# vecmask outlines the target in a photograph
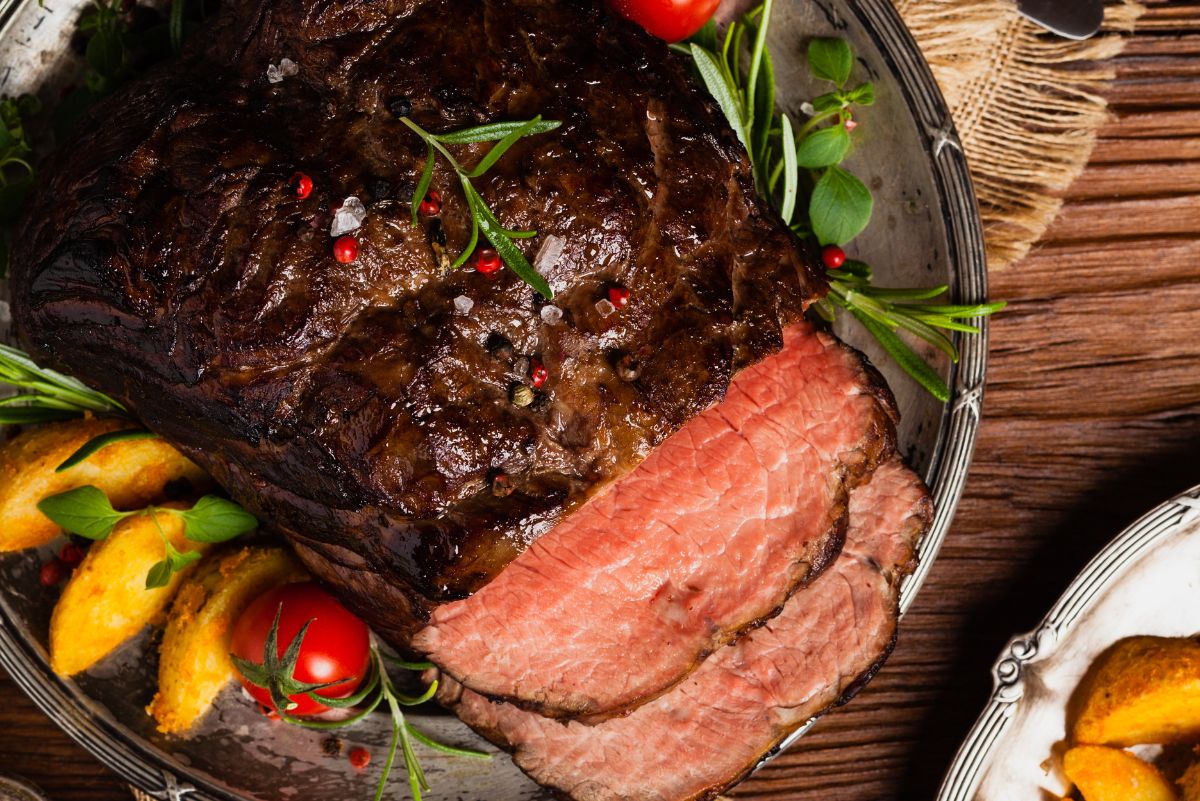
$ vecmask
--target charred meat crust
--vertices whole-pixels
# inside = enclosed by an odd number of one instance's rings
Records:
[[[255,0],[230,4],[185,55],[101,103],[43,169],[13,257],[14,312],[22,338],[40,358],[119,398],[149,427],[202,463],[246,507],[300,543],[305,562],[388,639],[401,645],[434,605],[475,592],[556,521],[628,470],[690,417],[722,398],[734,373],[780,348],[783,329],[825,290],[823,273],[755,193],[748,161],[718,110],[663,44],[606,13],[598,0],[496,0],[451,6],[451,0]],[[556,289],[562,323],[543,323],[540,300],[507,269],[495,283],[465,270],[443,275],[426,230],[410,228],[406,199],[426,158],[420,142],[388,110],[392,96],[405,95],[416,121],[433,132],[541,114],[564,123],[557,132],[520,141],[477,186],[506,225],[539,230],[539,238],[518,243]],[[330,216],[352,194],[370,203],[356,263],[340,266],[330,256]],[[446,198],[440,225],[451,253],[465,246],[471,224],[453,174],[439,161],[432,186]],[[513,407],[507,394],[532,355],[545,362],[552,379],[528,408]],[[630,308],[605,318],[595,303],[612,283],[631,290]],[[306,201],[288,196],[288,178],[297,170],[312,175],[317,188]],[[265,69],[287,56],[300,73],[270,85]],[[494,333],[513,343],[513,358],[499,358],[485,346]],[[500,500],[489,491],[497,471],[510,477],[514,492]],[[471,314],[456,313],[455,297],[474,300]],[[482,157],[484,145],[462,151],[467,162]],[[617,370],[626,355],[639,370]]]

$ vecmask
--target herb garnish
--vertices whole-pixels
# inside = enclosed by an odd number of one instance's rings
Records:
[[[874,87],[869,81],[850,87],[855,58],[850,46],[842,39],[822,38],[811,40],[807,52],[808,67],[816,79],[833,83],[833,90],[814,98],[808,120],[797,129],[788,115],[776,109],[774,72],[766,41],[773,0],[767,0],[758,8],[729,24],[722,39],[711,22],[688,43],[671,46],[691,56],[701,78],[749,154],[759,195],[772,203],[797,236],[813,236],[821,245],[844,245],[866,228],[874,205],[869,189],[841,164],[853,145],[854,107],[874,104]],[[885,289],[873,287],[870,266],[849,260],[838,270],[829,270],[830,292],[814,309],[832,323],[839,308],[848,312],[872,334],[898,365],[940,401],[948,401],[950,393],[942,378],[895,333],[902,329],[935,346],[956,363],[960,355],[952,340],[937,329],[978,334],[978,327],[962,321],[987,316],[1005,307],[1003,302],[968,305],[939,305],[928,303],[948,293],[948,285],[923,289]]]
[[[412,199],[412,225],[416,226],[419,205],[428,192],[432,179],[436,152],[441,154],[454,169],[461,183],[472,219],[472,231],[468,245],[451,266],[451,270],[460,268],[475,250],[481,231],[505,263],[514,273],[547,299],[553,299],[553,292],[543,277],[535,270],[512,240],[536,237],[536,231],[509,230],[502,225],[471,183],[472,179],[482,177],[520,138],[550,132],[561,125],[556,121],[543,121],[540,115],[531,120],[489,124],[440,135],[430,134],[406,116],[400,120],[423,139],[427,147],[426,162]],[[496,143],[473,169],[464,168],[445,146],[496,141]]]
[[[166,586],[173,573],[180,571],[200,558],[199,551],[178,552],[171,544],[158,522],[158,513],[165,513],[181,519],[184,525],[184,536],[189,540],[202,543],[219,543],[233,539],[256,528],[258,521],[235,502],[215,496],[203,496],[191,509],[181,510],[164,507],[150,506],[140,510],[123,512],[115,510],[103,491],[91,484],[44,498],[36,505],[40,512],[65,531],[92,540],[102,540],[108,537],[118,523],[127,518],[142,515],[149,516],[158,529],[164,545],[164,559],[152,567],[146,578],[146,589]]]
[[[20,425],[55,421],[81,417],[88,413],[129,417],[127,410],[115,400],[86,386],[78,380],[39,366],[26,353],[0,343],[0,385],[8,385],[22,391],[17,395],[0,399],[0,424]]]
[[[230,654],[235,666],[248,681],[269,691],[277,714],[286,722],[309,729],[322,730],[341,729],[358,723],[386,702],[392,721],[392,730],[388,753],[373,801],[380,801],[399,750],[402,755],[414,801],[422,801],[422,792],[431,789],[413,746],[414,740],[432,749],[455,756],[491,760],[488,753],[445,745],[434,740],[413,727],[406,719],[401,708],[419,705],[428,701],[436,694],[438,683],[435,679],[419,696],[409,696],[397,690],[387,671],[386,661],[406,670],[423,671],[434,667],[432,663],[403,661],[385,654],[372,641],[370,653],[371,672],[366,681],[351,695],[344,698],[328,698],[315,692],[350,680],[319,684],[300,682],[294,678],[295,667],[310,621],[303,626],[286,648],[282,658],[278,652],[278,630],[282,608],[281,604],[264,644],[263,663],[256,664]],[[362,706],[352,716],[338,721],[314,721],[291,716],[288,712],[295,705],[288,698],[302,693],[326,707],[346,709]]]

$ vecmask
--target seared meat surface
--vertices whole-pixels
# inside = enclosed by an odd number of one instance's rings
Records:
[[[304,560],[379,631],[403,646],[437,606],[475,592],[568,513],[628,471],[688,420],[722,398],[735,374],[781,348],[783,332],[824,289],[823,280],[776,217],[756,200],[745,154],[717,110],[664,45],[602,11],[599,3],[561,0],[250,0],[232,4],[180,59],[102,103],[46,167],[13,258],[14,307],[20,332],[36,355],[124,401],[138,417],[210,471],[243,504],[292,540]],[[519,142],[476,186],[506,227],[537,229],[538,237],[518,243],[557,293],[551,309],[507,269],[494,281],[472,271],[444,272],[439,250],[454,256],[465,246],[471,226],[462,193],[445,163],[438,161],[433,186],[445,200],[439,215],[411,228],[408,203],[425,159],[424,145],[395,116],[410,108],[413,120],[434,133],[540,114],[563,127]],[[331,214],[351,195],[368,205],[356,262],[341,265],[332,257]],[[509,400],[536,357],[550,376],[528,407]],[[613,314],[597,303],[614,284],[630,290],[629,307]],[[288,189],[297,170],[312,176],[316,189],[302,201]],[[288,57],[299,72],[271,84],[267,69]],[[483,157],[487,144],[457,149],[468,165]]]

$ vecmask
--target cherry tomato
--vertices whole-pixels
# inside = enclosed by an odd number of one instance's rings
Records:
[[[313,683],[343,682],[313,694],[333,698],[341,698],[352,694],[368,675],[370,654],[369,631],[365,623],[342,606],[334,597],[314,583],[304,582],[285,585],[266,592],[251,603],[237,620],[232,633],[231,650],[238,657],[256,664],[263,664],[266,640],[278,612],[277,650],[281,657],[305,623],[311,620],[300,650],[292,677],[300,682]],[[313,715],[329,708],[301,693],[288,698],[296,706],[286,711],[293,716]],[[274,708],[268,690],[240,677],[243,685],[255,700],[270,709]]]
[[[720,0],[610,0],[610,5],[619,15],[636,23],[653,35],[670,42],[676,42],[691,36],[702,28],[717,10]]]

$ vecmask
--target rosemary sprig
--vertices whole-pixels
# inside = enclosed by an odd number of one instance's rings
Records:
[[[0,385],[8,385],[20,391],[17,395],[0,399],[0,424],[19,425],[70,419],[90,413],[113,416],[130,417],[128,411],[117,401],[88,387],[77,380],[40,366],[24,352],[8,346],[0,344]]]
[[[519,139],[555,130],[562,123],[544,120],[539,115],[530,121],[495,123],[466,129],[446,134],[432,135],[406,116],[400,120],[426,143],[427,157],[412,200],[412,225],[417,225],[417,209],[431,186],[436,154],[442,154],[459,178],[472,220],[472,232],[467,246],[449,268],[458,270],[476,249],[481,233],[492,245],[503,261],[514,273],[547,299],[553,299],[553,293],[547,282],[530,264],[513,240],[537,236],[535,231],[510,230],[504,227],[472,184],[472,179],[482,177]],[[496,142],[474,168],[466,169],[448,149],[447,145],[459,145],[489,141]]]
[[[813,237],[822,245],[843,245],[858,235],[869,222],[874,204],[868,187],[841,165],[853,145],[854,107],[871,105],[875,100],[872,83],[850,84],[855,62],[850,46],[841,39],[813,39],[808,46],[808,64],[814,77],[833,84],[833,90],[813,99],[808,120],[799,127],[775,106],[774,71],[765,40],[771,17],[772,0],[727,26],[722,39],[711,23],[686,44],[671,46],[691,56],[699,75],[749,154],[759,194],[774,206],[796,235]],[[1006,307],[1003,302],[968,305],[940,305],[928,302],[943,297],[949,288],[886,289],[873,286],[870,266],[849,260],[838,270],[829,270],[830,294],[814,306],[818,314],[832,323],[839,309],[851,314],[902,368],[937,399],[947,402],[950,393],[941,377],[896,333],[902,330],[933,345],[957,363],[958,348],[943,331],[977,334],[980,328],[966,321],[990,315]]]
[[[276,713],[287,723],[314,730],[334,730],[348,727],[363,720],[381,705],[386,705],[391,717],[391,734],[388,751],[373,801],[381,801],[398,753],[402,757],[414,801],[419,801],[430,788],[413,744],[414,740],[427,747],[453,756],[488,760],[492,757],[484,752],[450,746],[436,741],[419,731],[407,721],[402,708],[420,705],[434,698],[439,682],[432,681],[420,695],[410,696],[399,691],[388,673],[385,659],[409,670],[420,671],[430,668],[433,664],[407,662],[385,655],[374,642],[370,647],[370,674],[353,694],[344,698],[328,698],[316,692],[342,682],[319,685],[305,684],[294,679],[294,670],[309,623],[305,624],[289,644],[282,658],[278,654],[278,628],[282,605],[265,640],[263,663],[256,664],[232,655],[235,666],[249,682],[269,690]],[[358,708],[352,716],[338,721],[307,720],[288,714],[295,704],[288,699],[301,693],[324,706],[336,708]]]

